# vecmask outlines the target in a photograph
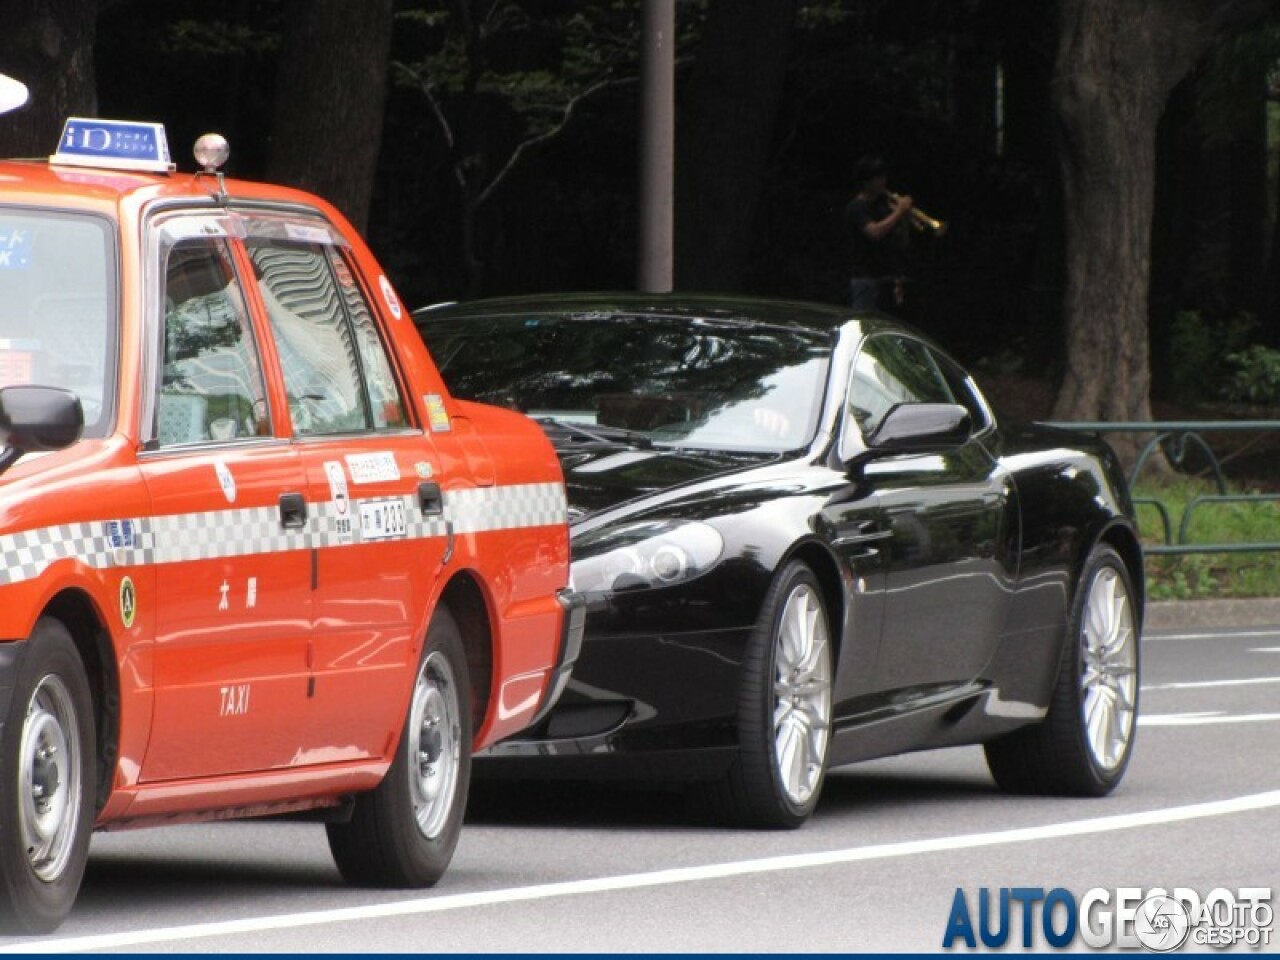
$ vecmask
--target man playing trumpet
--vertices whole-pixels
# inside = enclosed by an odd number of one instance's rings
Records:
[[[900,311],[904,302],[904,286],[914,205],[910,196],[891,193],[887,188],[887,173],[884,161],[879,156],[863,156],[855,166],[855,180],[858,192],[846,207],[845,216],[852,238],[851,304],[855,308]]]

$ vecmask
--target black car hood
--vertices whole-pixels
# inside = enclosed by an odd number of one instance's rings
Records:
[[[608,444],[592,445],[557,445],[556,449],[563,467],[568,494],[570,522],[577,522],[597,512],[681,486],[766,465],[782,458],[777,455]]]

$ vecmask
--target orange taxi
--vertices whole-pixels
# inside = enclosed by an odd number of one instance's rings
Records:
[[[68,915],[81,883],[92,830],[320,810],[338,868],[351,883],[420,887],[436,882],[452,856],[465,808],[472,752],[520,731],[545,715],[563,687],[581,642],[581,607],[569,580],[565,493],[558,459],[540,429],[518,413],[452,399],[382,268],[347,221],[325,201],[295,190],[222,178],[225,140],[205,136],[197,146],[198,173],[174,173],[161,126],[69,120],[57,153],[47,161],[0,162],[0,917],[11,932],[50,931]]]

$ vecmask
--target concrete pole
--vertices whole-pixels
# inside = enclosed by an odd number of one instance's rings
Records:
[[[642,42],[642,115],[640,145],[640,184],[638,289],[643,292],[669,292],[673,289],[674,107],[675,0],[643,0]]]

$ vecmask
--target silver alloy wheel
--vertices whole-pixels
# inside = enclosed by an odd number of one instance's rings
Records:
[[[461,758],[461,729],[457,687],[448,659],[440,652],[433,652],[425,660],[417,681],[407,733],[412,738],[409,747],[409,774],[415,820],[422,835],[428,839],[435,839],[447,825],[456,798]]]
[[[60,878],[71,857],[82,801],[82,755],[76,711],[68,688],[58,676],[49,674],[38,683],[29,702],[21,735],[19,770],[22,781],[20,788],[20,826],[31,869],[42,882],[51,883]]]
[[[1090,585],[1083,618],[1083,670],[1081,679],[1082,703],[1087,743],[1096,763],[1107,772],[1115,770],[1124,761],[1134,727],[1137,677],[1137,642],[1132,609],[1125,583],[1114,568],[1102,567]]]
[[[831,663],[828,627],[820,599],[811,585],[801,583],[794,588],[786,599],[776,639],[776,670],[774,690],[774,759],[782,786],[791,802],[801,806],[808,802],[822,778],[830,732],[831,691]]]

